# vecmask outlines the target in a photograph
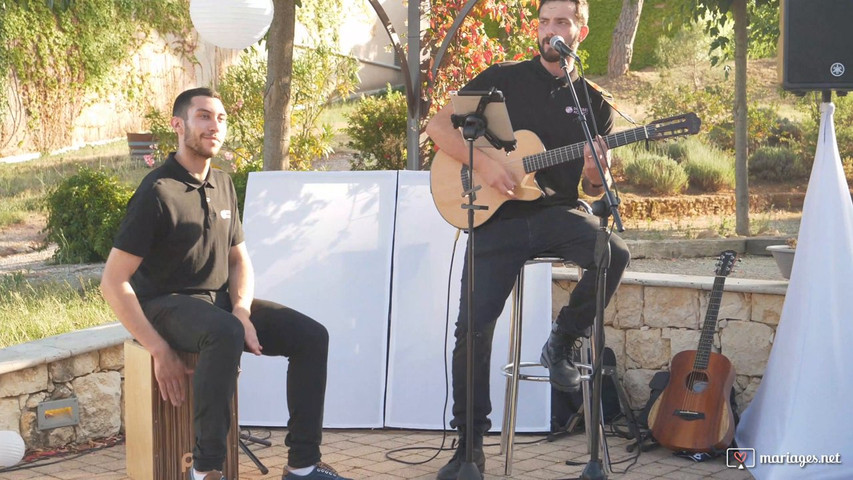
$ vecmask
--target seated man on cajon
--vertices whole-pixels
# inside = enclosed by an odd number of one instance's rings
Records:
[[[163,165],[146,175],[132,197],[104,269],[101,290],[120,321],[153,357],[154,372],[164,401],[179,405],[186,399],[187,378],[192,375],[195,442],[190,480],[222,480],[230,415],[229,402],[235,391],[238,365],[244,349],[255,354],[288,356],[287,386],[289,458],[282,479],[343,479],[319,460],[327,366],[328,334],[324,326],[299,312],[271,302],[254,299],[253,271],[244,241],[233,183],[227,173],[211,168],[211,159],[219,152],[226,134],[226,111],[217,93],[204,87],[182,92],[175,100],[171,125],[178,137],[178,150],[170,154]],[[175,350],[199,353],[198,362],[193,373],[177,357]]]

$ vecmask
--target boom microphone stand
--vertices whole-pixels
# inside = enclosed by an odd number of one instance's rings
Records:
[[[484,137],[496,148],[503,148],[508,151],[515,150],[515,139],[506,140],[501,139],[488,129],[488,122],[485,114],[487,105],[492,102],[503,102],[503,93],[493,88],[487,92],[460,92],[460,95],[479,96],[480,100],[475,111],[464,115],[452,115],[453,127],[462,128],[462,134],[469,147],[468,180],[463,193],[468,199],[468,204],[462,204],[461,208],[467,210],[468,229],[467,254],[468,271],[467,282],[467,307],[466,362],[467,366],[466,385],[466,457],[457,475],[457,480],[481,480],[482,476],[473,460],[473,347],[474,309],[473,304],[474,280],[474,210],[486,210],[488,206],[475,204],[476,192],[482,187],[474,184],[474,145],[477,138]],[[507,116],[504,108],[503,115]]]
[[[592,203],[593,213],[600,218],[600,226],[597,232],[594,254],[597,267],[596,286],[596,315],[593,327],[595,342],[592,343],[590,361],[592,369],[592,395],[589,420],[591,427],[587,433],[590,437],[590,458],[580,477],[583,480],[599,480],[608,478],[599,454],[601,426],[601,397],[604,338],[603,320],[605,305],[606,276],[611,260],[611,252],[607,230],[608,219],[612,214],[617,231],[624,231],[618,211],[619,200],[611,191],[606,180],[605,174],[599,160],[599,155],[571,78],[566,56],[574,56],[573,52],[565,54],[561,52],[560,63],[573,100],[578,113],[578,117],[582,130],[589,145],[605,191],[603,198]],[[588,112],[592,115],[591,107]]]

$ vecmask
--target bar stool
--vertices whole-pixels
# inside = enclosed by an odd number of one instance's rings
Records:
[[[524,265],[518,273],[516,282],[512,292],[512,309],[510,319],[510,339],[508,363],[500,369],[507,380],[501,436],[501,453],[505,455],[505,475],[511,475],[512,469],[513,448],[517,411],[519,380],[550,382],[548,375],[536,375],[523,373],[521,369],[542,366],[537,362],[521,362],[522,328],[522,317],[524,273]],[[583,394],[583,411],[588,411],[591,404],[591,395],[589,384],[591,378],[592,364],[589,353],[589,342],[596,340],[592,337],[584,339],[579,362],[574,363],[581,371]],[[531,258],[525,265],[541,263],[570,263],[561,257],[548,253]],[[605,458],[609,460],[606,443],[604,437],[603,427],[599,426],[601,445]],[[591,212],[589,205],[579,200],[578,209]],[[587,433],[591,428],[588,415],[584,415],[585,426]],[[585,271],[578,266],[578,282]],[[588,439],[588,452],[592,446]]]

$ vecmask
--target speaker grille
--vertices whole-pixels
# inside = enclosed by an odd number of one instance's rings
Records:
[[[783,88],[790,90],[853,90],[853,0],[783,0],[780,18],[780,45],[781,79]]]

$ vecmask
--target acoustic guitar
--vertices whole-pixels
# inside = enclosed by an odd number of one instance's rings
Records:
[[[462,208],[464,193],[470,189],[472,184],[482,186],[476,193],[476,204],[487,206],[486,210],[474,210],[474,228],[487,221],[503,203],[510,200],[504,193],[482,183],[476,172],[472,181],[469,177],[468,168],[439,149],[432,163],[430,171],[430,184],[433,200],[442,217],[454,227],[468,229],[468,211]],[[493,148],[481,149],[488,156],[504,164],[516,181],[513,200],[530,201],[540,198],[542,193],[535,180],[535,171],[567,162],[582,159],[586,141],[546,151],[539,137],[530,130],[514,131],[518,147],[508,154]],[[645,140],[657,140],[698,133],[702,121],[693,113],[688,113],[655,121],[647,125],[603,137],[609,149]]]
[[[649,422],[654,438],[663,446],[673,451],[708,452],[725,449],[731,444],[734,434],[734,419],[729,398],[735,378],[735,372],[731,363],[725,356],[711,351],[726,275],[732,271],[738,253],[727,249],[718,259],[715,279],[697,350],[688,350],[678,353],[671,362],[669,383],[650,409]]]

